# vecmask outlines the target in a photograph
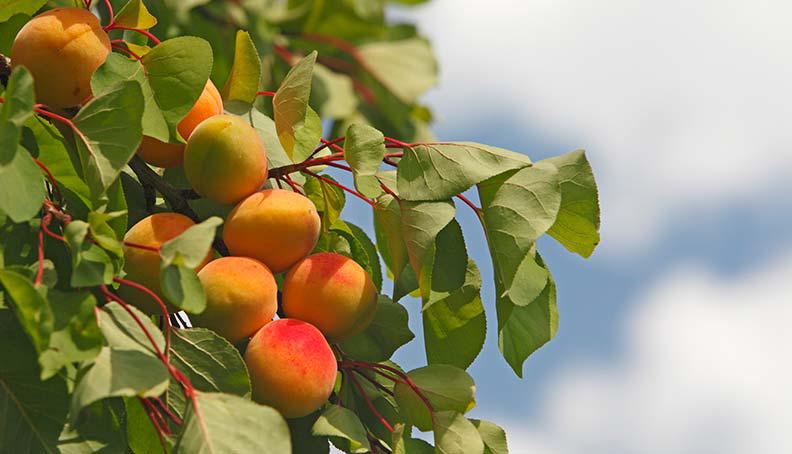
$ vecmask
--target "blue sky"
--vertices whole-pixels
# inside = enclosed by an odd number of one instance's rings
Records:
[[[528,359],[523,381],[515,377],[498,353],[493,322],[485,349],[470,370],[477,382],[479,405],[471,414],[501,423],[507,428],[512,453],[779,453],[792,451],[792,399],[789,348],[792,337],[792,243],[789,231],[792,209],[787,182],[792,175],[792,135],[788,126],[792,113],[792,31],[785,22],[792,8],[783,1],[638,2],[623,0],[593,3],[581,1],[437,0],[426,6],[392,13],[396,17],[409,16],[433,42],[441,65],[440,85],[426,96],[438,120],[433,130],[441,139],[479,141],[527,153],[537,159],[585,147],[600,184],[603,216],[603,243],[590,261],[569,254],[550,239],[539,244],[559,284],[560,329],[557,338]],[[491,270],[484,240],[466,207],[458,207],[466,237],[485,280],[491,282]],[[421,343],[400,350],[395,357],[407,367],[424,362]],[[492,285],[483,288],[485,307],[494,322]],[[405,302],[411,309],[413,330],[421,331],[416,302]],[[363,225],[370,217],[359,207],[348,214]]]

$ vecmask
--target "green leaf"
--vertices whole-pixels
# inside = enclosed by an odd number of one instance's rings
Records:
[[[374,211],[374,227],[378,249],[393,278],[394,284],[393,300],[397,301],[407,294],[418,288],[417,279],[410,265],[407,248],[402,230],[402,221],[400,204],[391,194],[384,194],[378,198]]]
[[[321,216],[321,221],[323,231],[327,231],[339,218],[345,204],[345,195],[343,190],[318,178],[312,177],[307,179],[303,188],[306,196],[313,202]],[[322,177],[335,181],[331,176],[324,175]]]
[[[353,115],[358,106],[358,99],[355,92],[353,83],[351,78],[347,75],[335,72],[320,64],[314,66],[314,75],[311,92],[313,100],[312,104],[316,109],[322,118],[343,119]]]
[[[486,322],[484,309],[480,295],[481,279],[478,268],[473,261],[469,258],[464,285],[445,298],[434,302],[423,310],[423,326],[427,363],[432,364],[449,364],[464,369],[468,367],[482,350],[486,334]]]
[[[277,454],[291,452],[290,436],[286,422],[276,410],[230,394],[196,392],[197,407],[191,405],[184,422],[183,430],[174,449],[175,453],[203,454],[208,453],[254,452],[264,454],[270,453]]]
[[[30,19],[30,15],[21,13],[17,14],[13,14],[6,20],[0,19],[0,53],[6,55],[10,55],[13,43],[19,31]],[[0,17],[5,17],[6,13],[3,9]]]
[[[357,360],[375,362],[379,362],[389,359],[398,348],[412,340],[415,336],[409,328],[408,323],[408,312],[402,305],[393,302],[386,296],[380,294],[375,315],[369,326],[361,333],[345,341],[341,345],[344,352]]]
[[[463,370],[453,366],[441,364],[435,364],[412,370],[407,374],[430,402],[435,413],[446,411],[452,411],[464,414],[475,406],[475,385],[471,377]],[[431,430],[433,426],[432,415],[421,398],[410,386],[403,382],[397,382],[394,387],[395,398],[402,413],[412,425],[423,431]]]
[[[123,256],[123,244],[118,239],[117,233],[110,224],[113,220],[121,218],[124,234],[126,229],[126,210],[106,213],[104,212],[91,212],[88,216],[88,223],[91,236],[96,242],[100,246],[114,255],[119,258]],[[113,186],[118,189],[121,183],[117,182]],[[119,199],[124,200],[122,192]]]
[[[311,84],[314,64],[318,53],[314,51],[299,62],[292,68],[283,80],[273,99],[273,105],[274,119],[278,136],[283,147],[289,157],[295,162],[300,162],[310,155],[321,136],[321,122],[315,112],[308,106],[311,90]]]
[[[367,437],[367,433],[365,428],[355,413],[348,409],[337,405],[330,405],[320,416],[312,427],[312,433],[316,436],[327,436],[331,438],[335,445],[345,452],[352,453],[365,453],[370,451],[371,447]]]
[[[461,413],[453,411],[440,411],[435,414],[435,426],[434,430],[436,449],[436,453],[441,454],[484,454],[485,447],[477,429],[473,423],[464,417]]]
[[[58,449],[61,454],[86,454],[119,452],[124,452],[127,445],[126,429],[127,415],[121,398],[115,398],[97,402],[87,407],[82,411],[75,425],[67,424],[59,436]]]
[[[0,268],[0,281],[8,297],[6,302],[12,302],[17,316],[23,328],[30,338],[36,351],[40,354],[48,348],[50,343],[50,337],[54,327],[54,317],[51,309],[45,297],[35,289],[31,281],[18,273]]]
[[[404,200],[429,200],[438,201],[447,199],[468,189],[472,186],[494,176],[510,170],[520,169],[531,165],[531,161],[524,155],[495,147],[474,143],[461,142],[457,143],[442,143],[418,145],[404,149],[404,158],[399,162],[398,175],[399,196]]]
[[[41,354],[39,361],[42,368],[42,379],[46,379],[52,376],[65,366],[71,363],[91,360],[99,354],[104,339],[98,326],[95,313],[96,299],[92,294],[85,292],[63,292],[55,290],[48,290],[48,299],[52,302],[50,306],[54,316],[54,326],[50,339],[49,348]]]
[[[454,219],[455,207],[452,201],[428,202],[414,202],[402,200],[400,204],[401,211],[402,233],[412,268],[417,274],[421,273],[427,253],[431,250],[438,234]]]
[[[216,233],[217,228],[222,224],[223,220],[218,217],[212,217],[200,223],[190,227],[178,236],[164,243],[160,249],[161,262],[163,267],[174,263],[178,263],[193,269],[199,266],[205,259],[209,252]]]
[[[66,382],[62,377],[56,376],[42,382],[39,367],[36,361],[36,352],[11,310],[0,310],[0,337],[2,344],[0,351],[0,408],[3,408],[3,424],[0,424],[0,445],[5,452],[14,453],[38,452],[51,454],[58,452],[55,446],[65,420],[68,409],[68,394]]]
[[[103,306],[99,314],[99,326],[108,345],[113,348],[127,350],[137,350],[155,358],[154,350],[148,338],[132,316],[118,302],[111,302]],[[161,351],[163,351],[165,342],[162,332],[152,323],[150,317],[134,307],[130,305],[129,310],[135,314],[152,337]]]
[[[502,428],[489,421],[472,419],[470,420],[477,429],[481,437],[485,447],[484,454],[508,454],[508,448],[506,434]]]
[[[46,0],[0,0],[0,22],[4,22],[13,16],[21,13],[29,16],[33,14],[46,3]]]
[[[18,145],[24,124],[33,114],[33,106],[35,101],[33,89],[33,78],[25,67],[14,69],[10,77],[5,94],[5,101],[0,108],[0,211],[4,212],[15,222],[22,222],[32,219],[39,211],[46,194],[43,182],[43,175],[27,151]]]
[[[129,0],[125,6],[117,13],[113,21],[117,25],[137,29],[141,29],[146,30],[152,28],[157,24],[157,19],[148,10],[142,0]]]
[[[166,367],[159,359],[138,350],[127,350],[115,348],[104,347],[92,364],[85,366],[74,390],[70,414],[73,422],[77,417],[81,409],[95,402],[109,397],[126,396],[154,397],[163,394],[167,388],[169,375]]]
[[[136,398],[125,398],[126,420],[126,431],[129,447],[133,453],[138,454],[158,453],[164,452],[158,435],[147,414],[147,411],[141,402]],[[171,454],[173,445],[170,438],[166,438],[166,443],[168,447],[166,454]]]
[[[70,222],[64,231],[64,237],[72,252],[72,273],[70,283],[71,287],[89,287],[111,283],[115,272],[114,266],[108,254],[98,245],[86,240],[89,229],[89,224],[78,220]]]
[[[370,69],[386,87],[404,103],[411,104],[430,88],[437,84],[437,63],[429,43],[423,38],[411,38],[397,41],[379,41],[366,44],[359,47],[360,55]]]
[[[118,53],[111,53],[104,62],[96,71],[92,77],[91,84],[94,95],[100,94],[122,81],[132,81],[139,85],[143,93],[144,105],[142,120],[142,134],[154,138],[167,143],[171,139],[169,127],[163,112],[158,104],[146,73],[146,69],[141,62],[131,60]]]
[[[553,164],[558,170],[558,177],[561,193],[561,205],[555,222],[547,233],[560,242],[567,250],[585,257],[589,257],[599,243],[600,211],[598,197],[598,191],[592,169],[583,150],[577,150],[567,154],[542,161]]]
[[[329,441],[327,437],[315,436],[312,435],[312,428],[321,413],[318,411],[301,418],[288,419],[287,421],[291,437],[292,451],[294,453],[327,454],[330,452]]]
[[[208,42],[200,38],[194,37],[178,37],[164,41],[156,46],[141,59],[150,86],[153,91],[153,98],[161,111],[170,131],[170,139],[165,142],[177,143],[181,140],[175,128],[191,109],[199,98],[210,76],[213,59],[212,49]]]
[[[353,171],[355,186],[363,195],[374,198],[383,193],[377,175],[386,150],[382,133],[371,126],[352,124],[347,130],[344,146],[345,156]]]
[[[422,268],[418,279],[423,309],[428,308],[436,302],[444,299],[459,291],[465,283],[468,259],[466,247],[460,224],[453,218],[437,235],[432,246],[424,255]]]
[[[256,99],[261,77],[261,61],[253,40],[248,32],[239,30],[236,34],[235,49],[232,68],[222,92],[226,107],[230,110],[244,112],[248,111]]]
[[[534,166],[496,176],[479,185],[479,193],[482,205],[484,223],[495,274],[497,299],[509,298],[513,304],[528,305],[545,287],[547,276],[546,270],[535,263],[532,254],[535,242],[555,221],[561,201],[561,195],[558,183],[558,174],[554,166],[546,164],[538,164]]]
[[[222,392],[248,398],[251,392],[251,386],[246,367],[237,349],[226,340],[208,329],[198,328],[176,330],[172,331],[171,360],[173,365],[185,374],[197,390],[208,392]],[[169,404],[176,413],[182,417],[185,413],[187,403],[179,385],[173,381],[170,383]]]
[[[76,129],[77,144],[86,181],[95,199],[99,197],[118,177],[123,168],[134,155],[142,137],[141,121],[144,107],[144,98],[139,84],[131,81],[125,81],[119,83],[87,103],[72,120]]]
[[[270,169],[287,165],[292,164],[292,161],[286,153],[278,138],[274,121],[269,117],[253,108],[246,116],[258,134],[264,144],[267,156],[267,162]],[[291,178],[299,176],[295,174]]]
[[[543,291],[532,301],[524,305],[513,304],[508,298],[501,298],[496,301],[496,308],[498,320],[499,340],[499,347],[504,357],[514,371],[517,376],[522,377],[522,365],[527,357],[554,337],[558,328],[558,314],[556,304],[556,286],[552,276],[548,276],[547,284]]]
[[[403,424],[397,424],[394,428],[392,439],[392,450],[393,454],[434,454],[435,452],[434,447],[425,441],[423,440],[411,438],[408,433],[405,433],[406,426]]]
[[[176,307],[189,313],[200,314],[206,309],[206,298],[203,286],[200,281],[195,270],[189,267],[175,263],[168,265],[163,265],[160,270],[160,286],[165,297],[168,301]]]

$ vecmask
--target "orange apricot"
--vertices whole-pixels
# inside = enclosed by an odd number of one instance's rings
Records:
[[[336,359],[329,345],[318,329],[306,322],[290,319],[280,319],[271,322],[260,329],[253,337],[247,347],[244,358],[248,368],[253,390],[253,399],[259,403],[275,407],[285,418],[296,418],[308,415],[321,407],[328,399],[335,385],[337,370]]]
[[[233,255],[252,257],[267,265],[274,273],[284,272],[295,263],[308,255],[315,246],[319,238],[321,222],[315,206],[307,197],[291,191],[279,189],[270,189],[254,193],[239,203],[228,215],[224,226],[223,237],[226,244]]]
[[[57,109],[79,105],[92,95],[91,78],[95,71],[105,60],[111,49],[110,40],[107,33],[103,31],[96,16],[82,8],[55,8],[33,18],[18,32],[11,49],[11,67],[25,66],[33,75],[36,99],[40,102]]]

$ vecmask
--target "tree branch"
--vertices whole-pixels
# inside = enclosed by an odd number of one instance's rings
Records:
[[[10,76],[11,72],[10,59],[4,55],[0,53],[0,82],[4,87],[7,86],[8,80]]]

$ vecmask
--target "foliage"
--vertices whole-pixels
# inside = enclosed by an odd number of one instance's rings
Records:
[[[486,337],[486,316],[497,318],[497,339],[504,359],[520,377],[525,359],[557,334],[556,282],[537,249],[537,240],[547,233],[571,252],[588,258],[598,244],[600,216],[596,183],[585,153],[580,150],[537,162],[520,153],[478,143],[437,141],[428,130],[432,112],[419,99],[437,80],[437,65],[428,41],[409,24],[386,22],[382,0],[211,1],[207,0],[0,1],[0,51],[7,53],[14,35],[34,14],[58,6],[87,7],[101,18],[114,50],[92,78],[93,98],[77,108],[57,112],[35,102],[33,76],[23,67],[16,68],[2,87],[0,126],[0,405],[5,411],[0,431],[2,452],[149,452],[160,447],[166,452],[328,452],[329,443],[346,452],[506,454],[506,433],[494,423],[464,416],[476,404],[474,379],[465,371],[479,355]],[[286,421],[275,409],[251,401],[251,381],[243,358],[246,345],[232,345],[209,329],[188,327],[182,311],[201,314],[207,302],[196,271],[207,253],[226,255],[221,222],[231,208],[197,197],[178,169],[156,170],[134,156],[143,135],[174,144],[185,142],[176,127],[192,108],[209,78],[221,88],[226,111],[244,118],[256,129],[267,149],[270,187],[290,188],[309,197],[323,220],[316,251],[337,252],[358,261],[382,293],[384,263],[394,288],[390,296],[381,295],[370,326],[334,347],[341,377],[328,402],[312,416]],[[160,282],[166,301],[143,289],[162,309],[162,315],[147,316],[119,296],[120,287],[141,287],[123,276],[124,249],[142,246],[123,242],[126,230],[146,214],[173,210],[194,219],[197,225],[152,251],[161,255]],[[495,308],[484,309],[480,268],[469,256],[456,209],[472,209],[486,235],[494,272]],[[390,359],[398,349],[415,338],[408,325],[409,317],[422,316],[427,366],[405,372]],[[345,204],[362,202],[373,212],[373,235],[341,217]],[[433,432],[435,447],[413,436],[412,429]],[[408,308],[400,302],[409,294],[420,298],[420,308]],[[417,4],[423,0],[390,0],[394,3]]]

